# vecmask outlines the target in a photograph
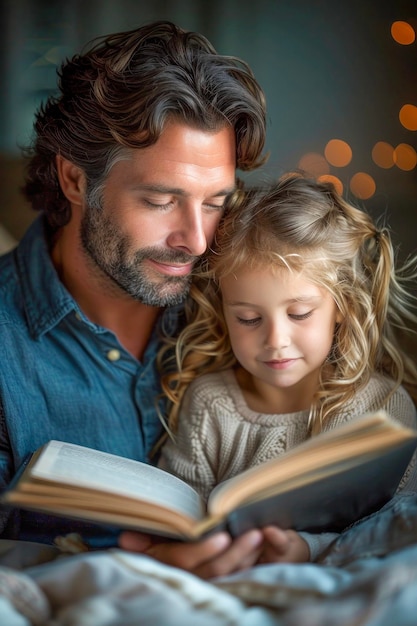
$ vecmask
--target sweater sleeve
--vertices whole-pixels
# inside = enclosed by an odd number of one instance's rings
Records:
[[[407,427],[417,430],[417,420],[416,409],[411,398],[404,388],[400,386],[389,398],[387,402],[383,403],[383,398],[389,390],[390,381],[381,377],[375,377],[364,391],[358,395],[352,406],[354,411],[339,415],[327,428],[335,427],[342,422],[369,411],[375,410],[381,407],[392,417]],[[300,535],[307,543],[310,550],[310,560],[315,561],[330,545],[340,535],[336,533],[322,533],[314,534],[300,531]],[[417,492],[417,452],[415,452],[411,461],[405,472],[398,488],[397,493],[401,491]]]
[[[417,430],[417,419],[416,408],[410,396],[404,387],[400,386],[391,394],[393,383],[391,379],[381,376],[374,376],[367,387],[358,396],[356,407],[356,415],[382,408],[394,419],[406,427]],[[406,470],[400,482],[397,492],[402,490],[417,492],[417,468],[416,457],[417,453],[415,453]]]
[[[390,398],[384,408],[390,415],[409,428],[417,430],[417,419],[416,408],[411,398],[404,388],[400,387]],[[401,491],[406,491],[417,492],[417,450],[413,456],[405,472],[398,488],[397,493]]]
[[[329,547],[331,543],[339,537],[339,533],[333,533],[329,532],[323,533],[312,533],[301,531],[298,534],[305,540],[308,545],[310,552],[310,561],[315,562],[321,554]]]

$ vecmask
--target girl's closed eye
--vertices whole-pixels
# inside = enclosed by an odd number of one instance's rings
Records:
[[[313,310],[308,311],[308,312],[300,314],[290,313],[289,316],[292,319],[297,321],[301,321],[307,319],[313,314]]]
[[[254,326],[258,325],[261,321],[261,317],[259,316],[252,318],[242,318],[236,315],[236,319],[239,324],[247,326]]]

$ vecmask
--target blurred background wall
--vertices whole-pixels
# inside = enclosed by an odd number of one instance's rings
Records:
[[[0,0],[0,71],[1,85],[0,108],[0,224],[18,239],[34,216],[19,195],[23,166],[18,147],[30,141],[34,109],[55,89],[57,68],[63,59],[77,52],[93,37],[120,30],[127,30],[156,19],[168,19],[187,29],[196,30],[206,35],[221,53],[239,56],[249,62],[266,94],[268,106],[268,138],[269,162],[261,172],[247,176],[248,183],[273,178],[288,169],[301,167],[316,175],[334,176],[344,195],[384,219],[392,228],[402,256],[417,249],[416,227],[417,221],[417,0],[235,0]]]

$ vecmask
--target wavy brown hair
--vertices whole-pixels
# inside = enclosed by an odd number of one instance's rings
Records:
[[[417,369],[413,359],[403,348],[400,335],[417,329],[416,300],[410,288],[416,280],[417,258],[412,258],[400,267],[396,267],[394,250],[389,230],[384,227],[379,228],[368,214],[343,199],[330,183],[321,183],[294,173],[265,188],[242,191],[235,196],[220,225],[214,245],[197,270],[186,309],[187,323],[179,338],[168,338],[160,354],[160,362],[170,366],[172,372],[162,377],[163,389],[172,406],[167,420],[171,429],[175,430],[179,405],[187,385],[198,375],[228,368],[236,364],[222,311],[222,296],[218,281],[242,268],[283,268],[296,273],[302,272],[304,277],[330,292],[343,318],[336,328],[332,349],[324,368],[311,412],[312,431],[316,432],[366,385],[374,373],[379,372],[392,378],[396,387],[403,383],[416,401]]]
[[[51,226],[55,229],[64,225],[70,220],[70,206],[59,186],[56,167],[56,155],[62,155],[84,171],[87,181],[87,192],[90,198],[99,198],[107,175],[114,163],[128,156],[130,149],[148,147],[157,141],[168,121],[174,119],[205,131],[216,131],[229,125],[235,130],[237,169],[252,170],[265,162],[264,154],[266,115],[264,94],[248,65],[238,58],[219,55],[209,41],[201,34],[185,31],[168,21],[160,21],[130,31],[113,34],[93,41],[87,51],[64,62],[59,70],[58,95],[50,97],[39,109],[35,119],[33,144],[24,151],[29,160],[23,192],[35,210],[44,211]]]

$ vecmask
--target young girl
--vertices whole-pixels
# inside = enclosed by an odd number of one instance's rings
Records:
[[[370,216],[343,200],[331,185],[290,174],[268,188],[241,192],[223,218],[215,243],[195,279],[187,311],[188,323],[177,341],[168,339],[160,358],[164,360],[175,345],[177,373],[163,377],[163,388],[172,403],[168,426],[177,434],[163,448],[160,465],[186,480],[206,498],[216,484],[270,458],[283,453],[323,430],[328,430],[369,411],[383,408],[402,423],[416,429],[416,411],[406,386],[416,399],[417,367],[403,349],[398,335],[417,324],[408,284],[415,276],[415,262],[409,262],[401,269],[395,269],[393,248],[388,229],[376,227]],[[264,530],[264,549],[259,561],[292,561],[315,560],[335,536],[332,532],[315,535],[270,527]],[[417,490],[417,472],[411,462],[399,488]]]

